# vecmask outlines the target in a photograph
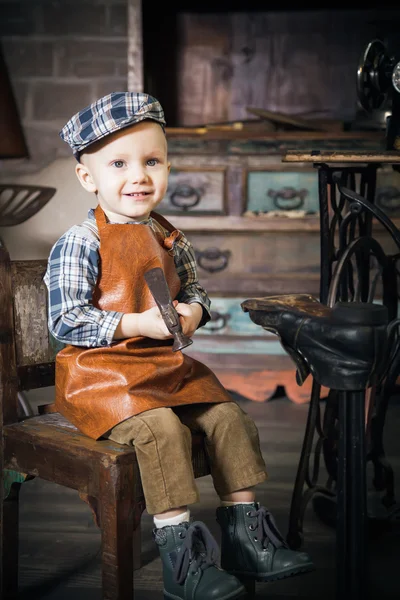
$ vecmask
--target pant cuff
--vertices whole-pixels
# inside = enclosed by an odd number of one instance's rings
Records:
[[[230,485],[226,485],[222,488],[216,487],[216,491],[219,497],[228,495],[237,491],[253,487],[267,480],[269,475],[264,471],[263,471],[240,481],[235,482]]]
[[[186,496],[187,497],[166,498],[157,501],[157,503],[152,502],[146,503],[146,510],[149,515],[159,514],[167,511],[199,502],[199,493],[194,493]]]

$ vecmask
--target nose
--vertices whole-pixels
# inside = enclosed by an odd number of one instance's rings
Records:
[[[129,175],[131,182],[136,184],[145,182],[148,178],[148,175],[144,166],[140,164],[136,164],[131,167]]]

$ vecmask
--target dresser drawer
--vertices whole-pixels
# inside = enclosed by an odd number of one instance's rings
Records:
[[[319,261],[320,241],[318,232],[310,233],[302,230],[293,232],[261,232],[231,233],[227,232],[203,234],[191,232],[190,240],[194,247],[197,260],[199,277],[206,275],[210,278],[220,279],[221,274],[238,275],[252,274],[258,276],[290,272],[319,272]]]
[[[255,336],[258,338],[271,338],[271,333],[267,333],[263,328],[257,325],[249,318],[249,314],[244,312],[241,307],[241,303],[248,297],[230,297],[210,296],[211,304],[211,320],[197,331],[196,335],[209,337],[214,335],[235,336]],[[276,341],[276,336],[273,336],[273,341]]]
[[[193,344],[187,348],[187,354],[195,354],[201,360],[206,356],[212,369],[211,362],[216,367],[222,360],[227,368],[237,369],[238,365],[243,366],[245,362],[247,371],[250,367],[260,369],[273,364],[275,368],[280,364],[293,369],[293,364],[281,344],[279,337],[257,325],[251,320],[249,314],[241,309],[241,304],[248,296],[225,297],[211,294],[211,319],[207,324],[196,331],[193,338]],[[214,360],[209,357],[214,356]]]
[[[176,169],[172,168],[169,177],[168,189],[164,198],[156,210],[162,214],[174,214],[213,215],[226,214],[226,177],[224,168],[206,169],[184,168]]]
[[[287,171],[267,170],[246,170],[245,175],[245,188],[243,213],[248,214],[269,213],[279,211],[301,211],[301,214],[314,214],[319,212],[318,187],[318,178],[315,170]]]

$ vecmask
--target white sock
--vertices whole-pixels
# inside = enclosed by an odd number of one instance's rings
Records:
[[[254,504],[255,501],[249,502],[237,502],[225,501],[221,501],[221,506],[224,507],[232,506],[240,504]]]
[[[154,522],[156,528],[161,528],[166,526],[177,525],[185,521],[189,521],[190,519],[190,511],[188,510],[176,516],[164,519],[160,519],[155,517],[153,518]]]

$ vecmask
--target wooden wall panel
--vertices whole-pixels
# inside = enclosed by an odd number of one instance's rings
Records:
[[[183,125],[223,121],[230,119],[230,83],[232,79],[231,48],[231,20],[230,15],[221,14],[211,15],[183,14],[178,16],[179,47],[178,52],[178,87],[177,91],[178,105],[178,119]]]
[[[178,13],[178,121],[181,126],[251,118],[245,106],[255,107],[292,114],[310,114],[315,117],[346,120],[354,118],[357,108],[356,75],[359,59],[365,46],[375,35],[374,17],[376,11],[334,11],[263,13],[230,13],[204,14]]]

